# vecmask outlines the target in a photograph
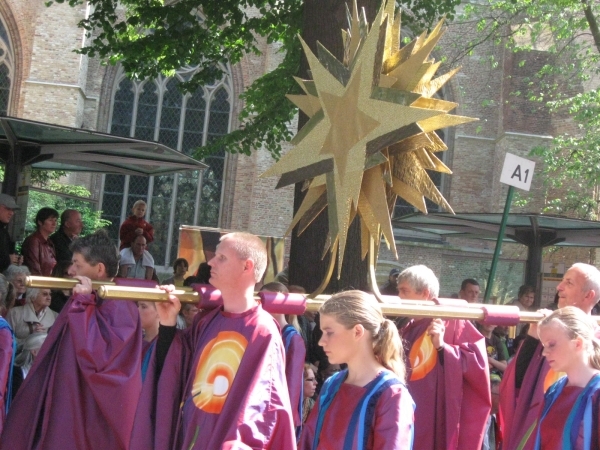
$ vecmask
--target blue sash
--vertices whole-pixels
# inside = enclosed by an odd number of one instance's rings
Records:
[[[562,440],[562,450],[572,450],[577,440],[582,423],[583,427],[584,448],[587,449],[591,448],[592,427],[592,397],[595,391],[600,390],[600,374],[596,374],[591,379],[579,395],[569,414],[563,431]],[[544,405],[537,429],[535,448],[537,450],[541,448],[541,434],[540,436],[541,425],[548,412],[566,385],[568,381],[567,377],[563,377],[551,386],[545,395]]]
[[[344,441],[343,450],[351,450],[353,443],[355,433],[358,433],[357,446],[358,450],[366,448],[372,425],[375,409],[377,402],[384,391],[391,386],[400,384],[404,385],[396,376],[393,372],[386,370],[379,374],[375,379],[365,386],[365,392],[354,411],[347,427],[346,437]],[[336,395],[347,376],[348,370],[343,370],[331,376],[323,385],[319,399],[317,422],[312,446],[313,450],[317,449],[319,443],[319,439],[326,413]]]
[[[142,376],[142,383],[145,379],[152,353],[156,343],[156,339],[151,342],[151,343],[146,353],[142,362],[141,370]]]
[[[16,341],[13,330],[8,323],[4,318],[0,316],[0,330],[4,329],[8,329],[11,333],[12,337],[12,344],[13,348],[12,351],[12,356],[9,371],[9,375],[6,394],[5,401],[5,410],[7,414],[12,400],[12,384],[14,363],[16,354]]]

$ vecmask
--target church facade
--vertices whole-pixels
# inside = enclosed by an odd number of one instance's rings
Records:
[[[178,91],[177,84],[194,73],[195,67],[182,68],[173,76],[141,81],[128,80],[121,68],[72,52],[85,44],[85,35],[76,25],[88,12],[85,5],[72,8],[62,3],[47,7],[37,0],[5,0],[0,3],[0,113],[28,119],[157,141],[188,154],[195,148],[240,127],[238,115],[243,106],[238,97],[254,80],[276,67],[281,58],[277,45],[259,42],[263,55],[247,55],[239,64],[223,66],[224,77],[187,95]],[[147,218],[156,229],[155,242],[150,249],[158,266],[166,273],[177,255],[178,229],[182,224],[215,227],[275,236],[282,236],[292,218],[293,191],[290,187],[275,191],[276,179],[257,178],[273,162],[267,150],[257,149],[251,156],[227,154],[223,151],[206,158],[207,170],[151,178],[123,175],[71,174],[65,182],[88,186],[95,204],[111,222],[110,233],[116,240],[120,223],[127,217],[134,202],[141,198],[148,203]],[[512,55],[491,43],[462,60],[463,69],[444,89],[443,98],[459,103],[457,114],[480,118],[478,122],[443,131],[442,136],[448,147],[442,159],[454,171],[451,176],[437,177],[436,182],[456,212],[502,212],[507,188],[498,181],[506,151],[525,157],[534,146],[548,142],[552,135],[561,131],[565,121],[509,96],[528,75]],[[485,282],[495,243],[470,240],[416,239],[398,230],[396,243],[400,260],[395,262],[386,250],[382,250],[378,270],[384,279],[391,267],[428,264],[440,278],[443,296],[456,293],[463,278],[475,278]],[[523,279],[526,248],[515,244],[505,245],[499,273],[504,295],[513,295]],[[588,262],[596,253],[587,249],[549,252],[544,261],[571,263],[578,260]],[[531,194],[534,200],[522,211],[538,212],[543,203],[540,177],[534,178]],[[480,56],[492,52],[501,64],[494,68]],[[457,31],[451,26],[443,41],[449,50]],[[414,212],[411,207],[399,203],[396,215]],[[543,51],[530,56],[543,60]]]

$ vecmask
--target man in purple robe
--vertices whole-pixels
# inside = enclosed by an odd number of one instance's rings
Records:
[[[417,319],[409,321],[401,330],[407,361],[408,388],[416,404],[414,449],[423,450],[455,450],[480,449],[491,408],[491,399],[487,355],[484,338],[468,320]],[[404,270],[398,277],[398,289],[400,298],[418,300],[431,300],[439,296],[439,283],[433,271],[424,265],[417,265]]]
[[[70,274],[80,281],[54,324],[31,369],[20,388],[10,409],[0,441],[0,448],[10,450],[33,449],[128,449],[135,411],[141,390],[141,350],[142,338],[139,316],[135,302],[102,300],[93,292],[91,280],[108,281],[117,274],[119,259],[117,249],[105,232],[100,232],[75,240],[71,245],[73,256]]]
[[[222,237],[213,259],[209,261],[211,268],[210,282],[222,292],[223,306],[201,317],[197,316],[192,326],[184,330],[176,330],[176,320],[180,305],[179,300],[172,295],[169,302],[157,304],[161,324],[154,356],[150,361],[131,441],[132,449],[169,449],[174,448],[197,449],[296,449],[292,414],[285,376],[285,360],[280,331],[274,319],[254,299],[254,285],[262,278],[267,262],[266,248],[259,238],[247,233],[231,233]]]
[[[503,440],[502,449],[522,448],[524,450],[532,450],[535,445],[535,434],[533,433],[540,410],[543,404],[545,391],[564,374],[552,371],[542,354],[543,349],[537,333],[537,324],[531,324],[528,335],[521,345],[516,356],[510,361],[500,386],[499,421]],[[558,307],[575,306],[589,314],[600,299],[600,272],[596,267],[582,263],[575,263],[567,271],[557,289],[559,297]],[[596,334],[600,339],[600,328]]]

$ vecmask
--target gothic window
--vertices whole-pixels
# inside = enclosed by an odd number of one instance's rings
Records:
[[[13,79],[14,67],[10,40],[5,26],[0,17],[0,115],[4,115],[8,114],[8,108],[10,99],[11,87],[11,83]]]
[[[231,109],[231,80],[228,72],[221,80],[183,95],[177,85],[194,74],[194,68],[177,71],[174,77],[160,77],[142,82],[130,81],[121,72],[117,77],[114,90],[109,131],[113,134],[157,141],[192,156],[195,149],[229,132]],[[209,168],[202,173],[196,171],[147,178],[138,176],[105,175],[102,203],[103,217],[111,221],[110,234],[117,241],[120,223],[130,214],[133,203],[140,198],[148,203],[146,218],[155,228],[155,239],[150,249],[157,265],[169,266],[176,257],[179,234],[179,226],[183,224],[218,227],[220,214],[224,171],[226,158],[223,151],[204,159]]]

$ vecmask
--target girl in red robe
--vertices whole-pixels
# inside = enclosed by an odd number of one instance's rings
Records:
[[[320,310],[320,324],[323,334],[319,342],[332,365],[346,363],[348,368],[331,376],[323,386],[316,403],[303,429],[299,447],[303,450],[316,449],[357,450],[378,449],[403,450],[412,448],[413,434],[414,404],[405,384],[405,368],[402,345],[395,324],[383,317],[380,306],[374,298],[360,291],[346,291],[333,296],[323,304]]]
[[[538,332],[541,342],[544,347],[543,353],[551,369],[557,372],[563,372],[567,375],[551,386],[546,393],[536,429],[536,449],[553,450],[571,449],[576,450],[600,449],[599,421],[600,385],[600,342],[596,339],[594,334],[597,326],[588,314],[575,307],[570,306],[555,311],[538,323]]]

